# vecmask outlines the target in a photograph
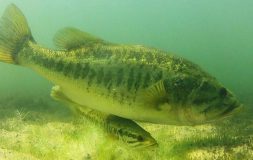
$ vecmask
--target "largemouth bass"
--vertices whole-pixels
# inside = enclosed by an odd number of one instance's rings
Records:
[[[153,123],[183,125],[194,125],[209,122],[226,117],[240,110],[241,105],[233,93],[226,88],[213,77],[203,71],[200,67],[185,59],[154,48],[150,48],[138,45],[124,45],[114,44],[106,41],[74,28],[66,28],[59,31],[54,38],[54,42],[61,49],[55,50],[42,47],[37,44],[32,36],[30,29],[24,16],[20,10],[14,5],[10,5],[5,11],[1,19],[0,26],[0,61],[28,67],[46,78],[53,83],[60,86],[63,93],[72,101],[81,106],[86,106],[90,108],[107,114],[111,114],[128,119]]]

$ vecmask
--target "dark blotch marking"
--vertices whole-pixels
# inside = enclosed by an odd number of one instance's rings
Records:
[[[118,134],[122,136],[123,132],[123,129],[122,128],[118,130]]]
[[[98,72],[97,77],[97,83],[100,84],[101,84],[102,81],[104,77],[104,71],[102,67],[101,67]]]
[[[31,55],[31,59],[38,64],[42,64],[41,63],[39,60],[42,58],[40,57],[36,57],[38,56]]]
[[[145,65],[143,64],[142,63],[139,67],[139,69],[143,69]]]
[[[142,73],[140,71],[135,80],[135,82],[134,86],[136,91],[138,90],[141,84],[142,77]]]
[[[143,87],[144,88],[148,87],[151,81],[151,76],[149,72],[147,72],[144,78]]]
[[[120,95],[120,104],[123,104],[124,103],[125,95],[126,94],[122,93]]]
[[[117,97],[117,93],[115,92],[113,92],[113,99],[116,99]]]
[[[122,82],[123,80],[124,72],[123,68],[120,68],[117,73],[116,87],[117,86],[119,86]]]
[[[129,74],[127,83],[127,87],[128,91],[130,91],[134,82],[134,70],[135,69],[131,68]]]
[[[71,62],[69,62],[69,63],[65,65],[63,72],[64,75],[66,76],[71,74],[72,72],[73,67],[73,63]]]
[[[79,77],[81,73],[82,69],[82,67],[80,63],[77,63],[75,67],[74,71],[73,75],[74,73],[74,77],[75,79]]]
[[[45,57],[42,57],[40,60],[42,65],[46,67],[47,66],[47,62],[49,60]]]
[[[88,86],[90,86],[91,85],[93,80],[96,75],[96,71],[94,69],[90,69],[90,71],[88,77]]]
[[[104,85],[107,86],[112,79],[112,73],[113,72],[109,71],[105,74],[104,81]]]
[[[93,80],[96,75],[96,71],[93,69],[91,69],[88,76],[88,86],[90,86],[91,85]]]
[[[84,79],[86,78],[90,70],[90,68],[89,63],[87,63],[83,66],[82,71],[81,77]]]
[[[62,60],[59,60],[56,64],[55,69],[58,71],[62,71],[64,67],[64,64]]]
[[[53,59],[48,59],[47,66],[47,68],[54,68],[55,62]]]
[[[163,72],[161,71],[157,71],[154,75],[154,80],[157,81],[161,80],[163,76]]]
[[[109,94],[110,93],[112,86],[112,82],[110,82],[107,87],[107,89],[109,90]]]

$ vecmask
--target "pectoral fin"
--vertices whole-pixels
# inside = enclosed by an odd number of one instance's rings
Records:
[[[142,91],[141,96],[143,98],[150,103],[157,103],[157,102],[162,100],[162,99],[166,98],[167,93],[166,92],[164,85],[163,80],[161,80],[157,82],[146,89]]]

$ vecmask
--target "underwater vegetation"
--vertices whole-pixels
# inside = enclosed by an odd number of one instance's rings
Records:
[[[247,106],[245,111],[229,119],[211,124],[200,125],[191,127],[183,126],[160,125],[144,123],[138,123],[144,128],[152,134],[159,144],[158,147],[142,149],[138,149],[130,147],[120,141],[116,140],[105,133],[102,128],[81,117],[74,116],[68,108],[59,103],[52,101],[45,94],[45,98],[38,97],[40,95],[29,96],[21,95],[15,96],[11,95],[1,96],[0,107],[0,159],[9,160],[22,160],[32,159],[30,160],[42,159],[46,160],[54,159],[93,160],[143,160],[147,159],[161,160],[202,159],[209,160],[218,159],[225,160],[229,159],[234,160],[249,160],[253,158],[253,126],[252,111]],[[245,104],[248,106],[253,104]]]

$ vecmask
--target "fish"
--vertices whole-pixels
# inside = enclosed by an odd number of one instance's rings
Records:
[[[0,21],[0,61],[29,68],[33,70],[54,84],[60,86],[62,93],[72,101],[81,106],[87,107],[100,112],[113,115],[135,121],[161,124],[178,125],[195,125],[212,122],[218,120],[228,117],[240,111],[243,106],[232,92],[221,84],[217,79],[206,72],[194,63],[186,59],[156,48],[141,46],[143,45],[128,45],[112,43],[80,30],[72,27],[67,27],[58,31],[53,39],[58,49],[51,49],[38,45],[32,35],[32,34],[25,17],[19,8],[11,3],[6,9]]]
[[[85,106],[82,106],[74,102],[61,92],[61,90],[60,86],[54,86],[52,89],[51,93],[51,97],[56,100],[70,107],[73,112],[79,115],[84,115],[84,117],[92,122],[97,125],[103,128],[108,134],[113,136],[114,137],[115,137],[126,144],[131,147],[138,148],[145,148],[158,147],[158,144],[156,140],[152,137],[150,133],[145,130],[141,127],[135,122],[129,119],[119,117],[111,114],[107,114],[90,108]]]

